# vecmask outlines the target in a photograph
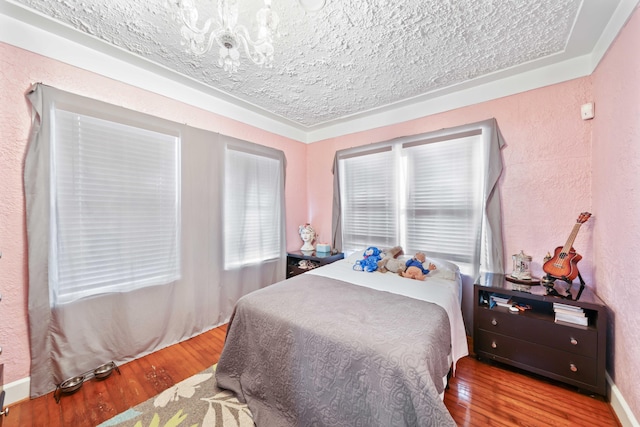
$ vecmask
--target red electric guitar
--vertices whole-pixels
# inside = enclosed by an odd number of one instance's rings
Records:
[[[590,218],[591,213],[587,212],[582,212],[578,218],[566,243],[563,247],[556,247],[554,256],[543,264],[543,271],[553,278],[561,279],[570,283],[580,274],[576,265],[582,258],[575,250],[572,245],[582,224]]]

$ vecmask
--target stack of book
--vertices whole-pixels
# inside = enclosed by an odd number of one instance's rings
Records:
[[[576,306],[558,303],[554,303],[553,307],[555,314],[555,322],[563,322],[580,325],[587,326],[588,324],[588,319],[582,308]]]
[[[490,297],[490,308],[492,308],[497,305],[497,306],[504,307],[512,307],[512,304],[509,298],[507,298],[493,294]]]

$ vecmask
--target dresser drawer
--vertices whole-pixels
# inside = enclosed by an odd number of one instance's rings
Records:
[[[595,385],[597,380],[597,366],[596,359],[573,353],[563,351],[511,337],[479,329],[478,336],[474,337],[476,351],[480,354],[499,361],[505,361],[516,366],[542,374],[554,374],[557,379],[568,380],[574,383],[584,383],[590,385]]]
[[[519,314],[494,309],[478,308],[476,312],[476,328],[538,344],[542,344],[555,349],[589,357],[596,357],[598,335],[595,329],[577,326],[575,327],[554,323],[551,316],[546,320],[542,321],[538,318],[530,317],[527,313]]]

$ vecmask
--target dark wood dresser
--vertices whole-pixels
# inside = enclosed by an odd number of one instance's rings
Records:
[[[605,378],[607,334],[607,307],[589,288],[585,288],[578,301],[547,295],[545,286],[525,286],[505,280],[505,276],[490,273],[480,277],[474,286],[474,352],[479,359],[489,359],[507,364],[572,385],[586,391],[606,396],[606,382]],[[586,318],[587,326],[555,321],[554,303],[564,304],[581,310]],[[513,312],[507,307],[497,305],[493,296],[510,300],[508,304],[519,304],[530,308],[523,311]]]

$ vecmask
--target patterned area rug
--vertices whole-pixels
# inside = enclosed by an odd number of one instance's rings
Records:
[[[216,365],[186,379],[152,398],[102,423],[97,427],[123,426],[140,427],[171,427],[175,426],[230,427],[254,427],[252,416],[247,406],[238,402],[234,394],[226,390],[222,390],[217,387],[214,374]]]

